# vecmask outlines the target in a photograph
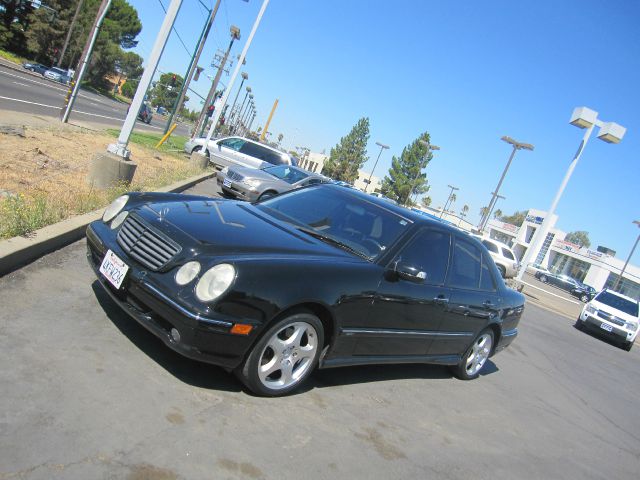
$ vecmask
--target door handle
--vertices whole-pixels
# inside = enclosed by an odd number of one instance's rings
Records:
[[[434,298],[434,302],[440,304],[448,304],[450,300],[443,295],[438,295],[438,296]]]

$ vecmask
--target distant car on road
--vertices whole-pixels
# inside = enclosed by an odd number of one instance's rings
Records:
[[[219,169],[226,167],[241,166],[259,169],[273,165],[297,165],[296,158],[289,154],[255,141],[242,137],[226,137],[210,141],[208,147],[205,151],[205,155],[209,157],[211,163]],[[193,138],[185,142],[184,149],[186,153],[191,154],[195,152],[201,152],[204,146],[205,138]]]
[[[548,283],[552,285],[556,286],[570,293],[574,288],[579,288],[581,284],[579,281],[567,275],[561,274],[557,274],[550,272],[536,272],[535,277],[543,283]]]
[[[69,75],[68,76],[68,71],[57,67],[52,67],[45,71],[43,75],[47,78],[64,84],[69,85],[71,79]]]
[[[254,201],[261,200],[291,190],[305,186],[323,183],[330,181],[327,177],[314,173],[309,172],[300,168],[288,165],[279,165],[258,169],[243,167],[226,167],[217,174],[217,182],[224,193],[242,200]]]
[[[640,318],[638,301],[606,288],[585,305],[575,324],[578,329],[588,328],[615,341],[620,342],[625,350],[630,351],[638,333]]]
[[[23,63],[23,68],[30,71],[44,75],[44,74],[49,68],[41,64],[37,63]]]
[[[137,118],[142,121],[148,124],[150,124],[153,117],[152,109],[145,103],[143,103],[138,113],[138,114]]]
[[[574,288],[570,290],[571,295],[575,297],[580,299],[583,303],[587,303],[594,298],[597,292],[594,288],[586,284],[580,283],[579,286]]]
[[[542,265],[537,263],[529,263],[526,268],[526,272],[534,275],[538,272],[545,273],[549,273],[548,269]]]

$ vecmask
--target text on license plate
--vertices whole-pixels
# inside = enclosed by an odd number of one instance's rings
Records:
[[[110,250],[108,250],[104,258],[99,270],[108,281],[116,288],[120,288],[129,268],[115,253]]]
[[[226,187],[230,188],[231,186],[231,180],[225,178],[223,182],[223,185]]]
[[[612,332],[613,328],[612,326],[606,323],[601,323],[600,328],[608,332]]]

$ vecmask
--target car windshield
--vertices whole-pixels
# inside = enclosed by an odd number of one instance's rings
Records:
[[[601,303],[621,311],[635,317],[638,317],[639,310],[638,309],[638,303],[630,301],[626,299],[607,291],[603,291],[596,296],[595,300]]]
[[[288,165],[280,165],[264,168],[263,170],[271,175],[284,181],[290,184],[293,184],[308,177],[309,175],[303,171],[295,168],[292,168]]]
[[[398,239],[411,225],[411,221],[364,197],[352,194],[350,190],[321,186],[298,190],[258,203],[257,207],[266,213],[293,225],[302,231],[333,245],[369,259],[375,259],[395,243]]]

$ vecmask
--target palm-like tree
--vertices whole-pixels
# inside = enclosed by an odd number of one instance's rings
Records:
[[[497,209],[494,213],[494,219],[498,219],[503,216],[503,212],[499,209]]]
[[[431,205],[432,201],[431,197],[429,196],[427,196],[422,198],[422,204],[424,207],[428,207]]]

